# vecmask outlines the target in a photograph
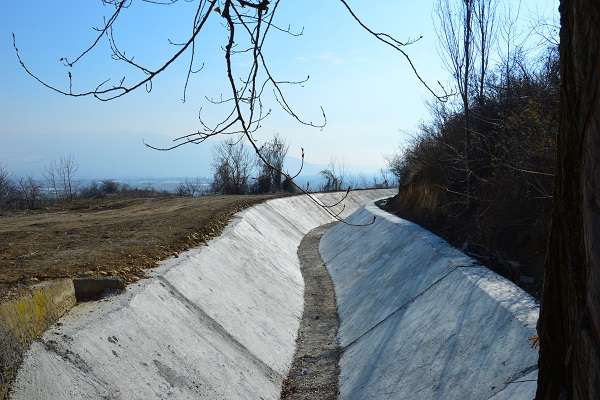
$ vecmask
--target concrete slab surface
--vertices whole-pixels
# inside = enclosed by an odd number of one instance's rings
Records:
[[[340,320],[339,340],[343,350],[341,361],[340,399],[533,399],[535,395],[538,352],[530,347],[529,338],[534,336],[539,310],[537,302],[515,285],[477,263],[434,235],[414,224],[383,212],[370,203],[353,214],[347,221],[353,223],[370,222],[375,214],[378,218],[373,225],[359,228],[339,223],[322,237],[320,251],[334,282]]]
[[[272,200],[239,213],[220,237],[203,246],[166,261],[147,279],[129,287],[126,292],[95,302],[79,304],[30,347],[12,388],[10,399],[278,399],[282,382],[291,366],[303,303],[304,285],[297,256],[298,244],[311,229],[334,220],[330,215],[305,196]],[[343,217],[358,209],[347,221],[360,225],[376,219],[375,224],[361,227],[338,224],[324,235],[319,249],[334,281],[340,321],[339,341],[342,347],[340,391],[341,399],[530,399],[534,397],[537,375],[537,351],[530,348],[528,338],[534,336],[539,308],[536,301],[515,286],[420,227],[380,211],[374,204],[361,205],[374,199],[394,195],[394,190],[353,192],[344,203]],[[318,200],[330,205],[337,202],[341,194],[320,194]]]
[[[149,278],[129,287],[126,292],[97,302],[79,304],[75,307],[29,349],[11,390],[10,399],[195,399],[201,397],[220,399],[278,399],[281,386],[292,360],[303,303],[303,284],[296,251],[303,236],[315,227],[333,221],[332,217],[305,195],[272,200],[239,213],[220,237],[203,246],[166,261]],[[352,191],[343,204],[342,216],[346,216],[363,204],[374,199],[392,196],[396,190]],[[317,194],[318,200],[328,205],[338,202],[342,194]],[[342,211],[339,206],[333,212]]]

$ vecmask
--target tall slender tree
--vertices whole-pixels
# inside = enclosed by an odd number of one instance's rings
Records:
[[[496,16],[497,0],[438,0],[433,11],[437,17],[436,30],[439,41],[439,48],[445,67],[451,74],[459,96],[464,118],[464,142],[461,156],[465,175],[465,204],[470,205],[472,180],[473,178],[471,162],[471,106],[475,99],[479,104],[483,105],[485,81],[489,64],[490,54],[496,39]]]
[[[496,31],[496,12],[498,0],[475,0],[475,42],[477,49],[478,61],[479,63],[478,68],[477,85],[476,89],[477,101],[481,104],[484,98],[485,81],[489,64],[491,50],[494,46],[497,38]]]

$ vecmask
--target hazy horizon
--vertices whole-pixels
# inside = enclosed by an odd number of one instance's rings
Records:
[[[80,164],[75,178],[87,181],[109,179],[120,181],[131,181],[180,179],[179,180],[202,178],[211,179],[213,172],[211,167],[212,157],[212,150],[216,142],[208,141],[199,145],[187,145],[168,151],[158,151],[145,146],[144,142],[160,147],[165,147],[172,143],[169,138],[159,134],[122,132],[123,133],[101,133],[40,135],[33,140],[15,135],[4,135],[3,146],[0,150],[0,163],[7,172],[17,178],[31,176],[39,180],[43,180],[44,169],[52,163],[71,156]],[[318,180],[319,172],[328,166],[325,164],[310,163],[310,155],[306,155],[306,159],[298,180],[304,184],[308,180]],[[348,173],[353,175],[364,174],[370,178],[379,174],[379,170],[372,167],[348,165]],[[300,168],[301,158],[288,153],[283,168],[294,176]],[[348,164],[348,160],[338,160]]]

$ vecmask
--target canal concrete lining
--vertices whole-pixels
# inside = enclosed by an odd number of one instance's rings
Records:
[[[207,245],[184,253],[163,263],[149,278],[129,287],[125,293],[96,302],[84,303],[75,307],[30,347],[11,390],[10,399],[195,399],[199,397],[235,399],[244,398],[277,399],[292,360],[303,303],[303,284],[296,251],[303,236],[315,227],[333,221],[333,217],[305,195],[268,201],[239,213],[222,234]],[[396,190],[352,191],[341,207],[332,209],[344,216],[370,200],[393,195]],[[340,200],[341,193],[316,195],[324,204],[333,204]]]
[[[382,211],[372,203],[356,211],[347,221],[355,224],[368,223],[377,215],[375,224],[359,228],[340,223],[323,235],[320,245],[320,252],[334,282],[340,320],[339,340],[343,351],[340,363],[341,373],[339,386],[341,399],[393,398],[402,399],[531,399],[535,397],[538,354],[527,339],[535,336],[539,309],[537,302],[515,285],[487,269],[423,228]]]
[[[302,237],[312,229],[334,219],[304,195],[268,201],[238,214],[220,237],[203,246],[166,261],[147,279],[129,287],[125,293],[99,301],[77,305],[29,349],[9,396],[13,399],[193,399],[201,397],[216,399],[276,399],[292,360],[303,304],[304,285],[296,252]],[[377,216],[374,224],[361,227],[339,224],[325,234],[319,248],[334,282],[341,323],[339,337],[342,348],[340,388],[340,399],[400,398],[405,399],[530,399],[534,397],[537,375],[537,351],[530,348],[528,338],[534,336],[539,307],[532,297],[420,227],[379,210],[374,204],[361,205],[374,199],[394,195],[394,190],[352,192],[346,202],[343,216],[358,208],[347,222],[367,225]],[[340,194],[318,196],[326,205],[339,201]]]

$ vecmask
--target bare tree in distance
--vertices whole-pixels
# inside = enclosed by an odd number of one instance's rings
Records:
[[[103,194],[114,194],[119,192],[120,188],[121,185],[119,183],[112,179],[105,179],[101,181],[100,190]]]
[[[521,10],[521,4],[520,0],[517,4],[516,10],[513,16],[513,7],[510,3],[505,6],[504,18],[502,20],[499,27],[499,34],[502,41],[499,41],[499,54],[501,62],[504,68],[506,99],[510,98],[511,86],[510,77],[512,74],[512,70],[516,65],[515,59],[522,57],[524,39],[521,39],[522,33],[517,30],[517,24]]]
[[[147,145],[158,150],[170,150],[186,144],[199,144],[211,137],[224,134],[242,135],[253,150],[263,162],[268,163],[254,137],[262,122],[270,113],[271,109],[264,109],[262,99],[265,93],[272,93],[275,100],[283,110],[299,123],[321,129],[327,122],[325,113],[321,107],[322,119],[318,122],[306,120],[297,115],[285,95],[284,87],[288,85],[302,85],[309,77],[297,81],[276,78],[272,73],[262,48],[266,39],[274,30],[294,36],[302,35],[302,30],[295,30],[277,25],[274,19],[281,0],[236,1],[232,0],[198,0],[195,14],[190,24],[191,34],[177,43],[170,41],[174,50],[157,68],[139,64],[130,53],[121,48],[114,35],[115,23],[131,4],[131,0],[102,0],[103,5],[113,7],[113,11],[96,30],[97,36],[86,49],[74,57],[63,57],[59,60],[66,66],[69,84],[67,88],[60,88],[49,83],[29,69],[18,48],[16,38],[13,33],[13,45],[20,64],[29,75],[48,88],[64,95],[75,97],[94,97],[102,101],[109,101],[140,89],[150,92],[155,78],[171,67],[176,60],[187,58],[187,72],[183,87],[183,98],[185,102],[188,85],[192,76],[202,69],[197,48],[202,42],[199,35],[205,31],[209,19],[217,17],[225,28],[224,61],[224,70],[229,86],[229,93],[217,99],[207,99],[212,103],[226,107],[225,118],[216,122],[207,122],[200,108],[199,119],[201,128],[196,132],[185,134],[176,139],[173,145],[163,148]],[[101,39],[108,39],[111,51],[110,57],[139,73],[142,77],[128,84],[125,77],[114,80],[109,79],[103,80],[86,90],[73,91],[76,65],[96,48]],[[365,24],[345,0],[340,0],[357,24],[379,41],[399,52],[406,60],[417,78],[437,99],[446,100],[449,94],[437,94],[421,77],[404,49],[420,39],[401,41],[388,34],[376,32]],[[231,60],[237,54],[251,54],[249,67],[237,71]],[[174,6],[180,0],[143,0],[147,3],[159,6]],[[279,171],[288,181],[293,183],[292,177],[284,171]],[[329,214],[337,218],[337,214],[329,210]]]
[[[348,172],[348,166],[345,161],[343,157],[339,160],[337,156],[333,156],[330,160],[329,164],[324,170],[320,171],[320,174],[325,181],[322,187],[322,191],[328,192],[331,191],[339,191],[344,189],[345,180]]]
[[[437,20],[436,31],[439,41],[439,52],[446,69],[452,76],[465,112],[469,111],[469,101],[474,94],[478,101],[482,101],[484,95],[485,81],[489,65],[491,51],[495,46],[497,39],[497,8],[499,0],[437,0],[434,10]]]
[[[41,185],[31,176],[23,177],[19,178],[18,183],[18,189],[25,203],[26,208],[32,210],[36,208],[41,197]]]
[[[11,175],[6,169],[4,165],[0,163],[0,211],[4,210],[12,202],[16,188]]]
[[[260,149],[263,157],[267,162],[263,162],[259,157],[258,161],[260,172],[258,179],[258,191],[263,192],[280,191],[282,190],[284,161],[289,149],[289,144],[277,134],[275,134],[272,140],[269,141],[262,145]]]
[[[51,187],[55,200],[59,200],[61,197],[61,192],[59,189],[59,181],[56,164],[53,160],[49,165],[45,165],[42,174],[43,176]]]
[[[393,187],[394,183],[393,182],[393,174],[391,170],[389,169],[380,168],[381,183],[378,183],[377,178],[378,177],[373,177],[373,187],[378,188],[388,188]]]
[[[43,177],[52,185],[56,200],[67,200],[72,201],[77,192],[78,183],[75,179],[75,175],[79,168],[79,161],[75,159],[73,155],[69,155],[69,156],[61,158],[58,162],[54,161],[44,167]]]
[[[180,182],[177,188],[177,195],[184,197],[193,197],[197,195],[201,195],[204,191],[203,188],[204,184],[200,178],[196,178],[195,180],[190,180],[186,178],[184,182]]]
[[[213,148],[213,158],[212,167],[214,171],[212,185],[212,192],[220,194],[246,194],[249,190],[253,167],[255,164],[253,154],[243,143],[237,143],[230,139],[220,143]]]

